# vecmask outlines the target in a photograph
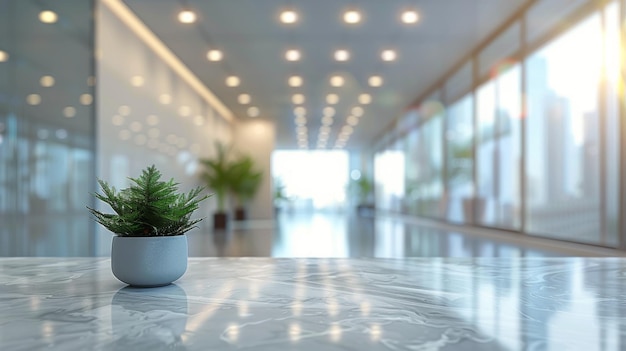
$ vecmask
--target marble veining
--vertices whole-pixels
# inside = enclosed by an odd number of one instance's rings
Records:
[[[187,273],[172,285],[148,289],[129,288],[112,276],[108,258],[1,258],[0,266],[0,350],[396,350],[626,350],[626,259],[616,258],[435,258],[374,259],[191,258]]]

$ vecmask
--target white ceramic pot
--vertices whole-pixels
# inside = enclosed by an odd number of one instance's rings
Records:
[[[187,238],[185,234],[175,236],[139,237],[123,237],[117,236],[113,237],[111,256],[111,265],[114,276],[123,282],[135,287],[153,287],[167,285],[180,278],[185,272],[187,267],[188,251]]]

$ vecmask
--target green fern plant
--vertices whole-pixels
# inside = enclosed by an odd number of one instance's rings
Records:
[[[129,178],[132,182],[131,187],[118,191],[103,180],[97,180],[104,194],[92,194],[98,199],[108,204],[115,213],[109,214],[87,207],[96,221],[112,232],[120,236],[135,237],[160,236],[172,236],[181,235],[195,227],[203,218],[191,220],[191,215],[198,207],[200,203],[211,195],[199,196],[204,188],[198,187],[185,194],[177,194],[177,185],[172,178],[168,182],[160,181],[161,174],[153,165],[142,171],[140,178]]]

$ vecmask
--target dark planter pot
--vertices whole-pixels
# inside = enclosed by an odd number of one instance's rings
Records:
[[[236,208],[235,211],[235,220],[240,221],[246,220],[247,218],[246,210],[243,208]]]
[[[213,224],[214,229],[225,229],[227,228],[228,220],[228,213],[219,212],[215,213],[213,217],[214,221],[213,220],[214,226]]]
[[[357,206],[357,214],[360,216],[371,216],[373,215],[375,210],[375,206],[372,204],[360,204],[358,205]]]
[[[468,224],[477,224],[483,221],[486,204],[486,200],[483,198],[477,197],[479,198],[466,198],[462,200],[463,209],[464,215],[464,222]]]

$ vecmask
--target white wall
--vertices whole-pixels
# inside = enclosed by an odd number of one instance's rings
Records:
[[[97,176],[118,188],[128,187],[128,177],[137,177],[145,167],[155,164],[163,174],[166,181],[173,177],[180,184],[179,189],[184,192],[202,184],[199,177],[201,169],[197,160],[214,155],[214,142],[232,143],[232,126],[213,109],[106,7],[100,4],[96,22],[97,80]],[[215,199],[208,199],[193,217],[206,217],[199,230],[211,229]],[[109,255],[112,234],[99,226],[96,251],[98,255]],[[132,86],[131,81],[136,75],[144,78],[143,86]],[[159,101],[162,94],[170,94],[171,102],[165,105]]]
[[[254,160],[257,167],[263,171],[263,179],[260,188],[253,201],[248,208],[248,215],[249,219],[272,219],[274,216],[274,211],[271,172],[271,154],[275,146],[275,123],[266,120],[256,119],[249,119],[237,123],[235,129],[235,141],[234,146],[237,151],[250,155]]]

